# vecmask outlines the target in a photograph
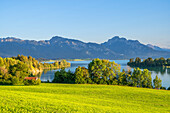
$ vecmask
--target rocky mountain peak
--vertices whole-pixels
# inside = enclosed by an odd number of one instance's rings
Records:
[[[13,37],[8,37],[6,38],[0,38],[0,42],[18,42],[23,41],[21,39]]]

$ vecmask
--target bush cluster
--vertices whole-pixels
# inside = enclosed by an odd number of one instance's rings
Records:
[[[41,84],[41,80],[40,79],[36,80],[32,79],[33,80],[24,80],[24,85],[40,85]]]

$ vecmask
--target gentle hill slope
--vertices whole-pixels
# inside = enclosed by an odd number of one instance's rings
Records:
[[[138,112],[136,113],[143,112],[170,112],[170,91],[157,90],[151,89],[122,86],[104,85],[88,85],[66,84],[51,84],[43,83],[39,86],[0,86],[0,102],[1,100],[0,108],[1,112],[59,112],[87,112]]]

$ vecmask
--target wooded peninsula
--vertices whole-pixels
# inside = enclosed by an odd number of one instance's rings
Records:
[[[0,56],[0,84],[3,85],[16,85],[29,84],[26,82],[29,82],[31,84],[39,84],[41,81],[39,79],[35,81],[36,80],[24,80],[26,76],[27,77],[32,77],[36,76],[40,73],[42,73],[44,69],[58,69],[64,67],[70,67],[70,63],[69,63],[65,60],[57,61],[53,63],[43,63],[39,62],[30,56],[29,57],[21,55],[16,56],[18,57],[5,58],[1,58]]]

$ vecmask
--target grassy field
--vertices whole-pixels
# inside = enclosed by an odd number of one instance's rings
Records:
[[[82,113],[91,112],[102,112],[100,113],[109,112],[135,112],[139,113],[150,112],[170,112],[170,91],[156,90],[152,89],[138,88],[122,86],[96,85],[91,85],[63,84],[59,84],[43,83],[38,86],[0,86],[0,112],[55,112],[59,113],[68,112],[84,112]]]

